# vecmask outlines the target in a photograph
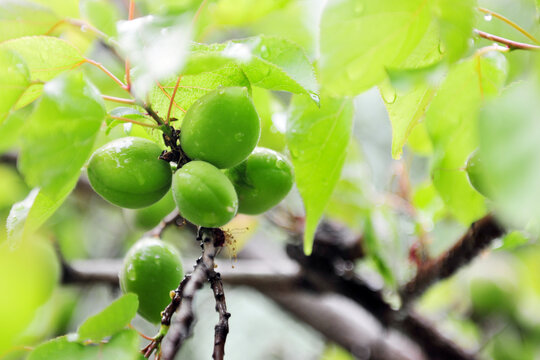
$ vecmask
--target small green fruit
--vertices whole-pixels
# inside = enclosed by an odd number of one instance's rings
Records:
[[[162,219],[172,212],[176,206],[172,195],[172,191],[169,191],[165,196],[155,203],[149,206],[144,208],[133,210],[133,219],[136,226],[141,229],[146,230],[152,229],[160,223]]]
[[[466,172],[469,182],[474,189],[482,195],[486,197],[490,197],[492,193],[492,189],[491,188],[488,180],[484,174],[483,167],[483,162],[479,154],[478,148],[474,151],[473,151],[467,160],[466,165]]]
[[[138,313],[147,320],[153,323],[158,323],[161,319],[161,313],[170,302],[170,291],[177,288],[183,276],[183,270],[179,254],[174,247],[155,238],[141,238],[126,254],[120,274],[120,282],[121,288],[124,293],[135,293],[139,299],[139,304]]]
[[[156,202],[164,196],[170,188],[172,173],[170,166],[166,161],[158,159],[162,151],[156,143],[146,139],[135,137],[125,137],[113,141],[96,150],[90,159],[87,172],[90,183],[95,191],[105,199],[115,205],[126,208],[141,208],[149,206]]]
[[[185,116],[181,128],[181,145],[183,150],[191,159],[206,161],[219,168],[229,168],[241,162],[250,154],[257,144],[260,134],[260,121],[252,101],[249,96],[247,88],[236,87],[213,90],[199,99],[190,107]]]
[[[293,167],[284,156],[272,150],[264,148],[256,148],[250,156],[245,161],[233,168],[226,170],[225,173],[231,180],[237,192],[239,201],[239,212],[246,214],[259,214],[264,212],[276,205],[288,194],[292,187],[294,180]]]
[[[206,162],[200,161],[191,161],[178,170],[173,176],[173,182],[172,186],[173,196],[181,215],[187,220],[196,225],[211,228],[222,226],[229,222],[236,215],[238,207],[238,199],[234,187],[227,177],[218,169],[214,166]]]

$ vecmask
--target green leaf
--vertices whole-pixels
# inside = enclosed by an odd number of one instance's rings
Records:
[[[44,34],[52,28],[60,19],[55,13],[46,7],[38,4],[21,0],[0,0],[0,42],[11,39],[32,35],[39,35]]]
[[[279,37],[261,35],[254,37],[238,40],[234,40],[221,44],[201,45],[203,44],[194,45],[184,73],[192,73],[209,70],[214,66],[221,66],[225,63],[233,61],[239,64],[253,86],[274,90],[288,91],[294,93],[309,95],[318,103],[318,86],[313,67],[302,48],[290,41]]]
[[[469,49],[468,41],[472,35],[472,30],[475,18],[474,16],[476,0],[438,0],[436,4],[436,9],[441,36],[444,46],[444,52],[450,62],[458,60]]]
[[[24,129],[24,125],[27,119],[33,110],[31,106],[28,106],[23,108],[16,111],[11,112],[0,126],[0,139],[3,139],[0,143],[0,153],[4,152],[15,147],[20,140],[20,136]]]
[[[98,359],[109,360],[137,360],[142,358],[138,348],[139,344],[138,334],[133,330],[124,330],[117,333],[105,344],[93,345],[95,344],[84,345],[78,342],[70,341],[71,335],[60,337],[44,343],[36,347],[29,355],[28,360],[94,360]]]
[[[305,54],[302,48],[288,40],[281,38],[269,36],[259,36],[251,38],[230,42],[223,52],[243,52],[243,46],[246,46],[251,56],[250,60],[243,64],[242,68],[253,86],[261,87],[271,90],[276,90],[287,91],[298,94],[305,93],[309,95],[318,103],[319,99],[318,94],[318,87],[313,66]]]
[[[116,300],[99,313],[88,318],[78,329],[79,339],[80,341],[91,340],[97,342],[102,340],[105,337],[115,333],[126,327],[136,314],[139,305],[137,295],[129,293]]]
[[[198,98],[219,87],[240,86],[250,87],[249,81],[242,70],[238,66],[233,64],[229,64],[215,70],[194,75],[183,75],[174,100],[176,104],[172,107],[171,117],[179,119],[183,117],[184,111],[188,109]],[[170,101],[177,79],[176,77],[161,83],[162,89],[156,85],[149,94],[149,100],[154,110],[162,117],[166,117]]]
[[[8,49],[0,49],[0,91],[3,95],[0,99],[0,125],[8,115],[14,105],[20,98],[26,89],[30,84],[30,73],[23,59],[16,53]]]
[[[478,145],[478,130],[476,126],[476,120],[484,97],[495,96],[504,83],[506,72],[504,57],[497,53],[495,57],[474,57],[453,66],[432,101],[427,111],[425,120],[434,148],[435,156],[432,168],[432,178],[435,186],[449,210],[464,224],[469,224],[484,214],[486,210],[483,197],[474,190],[470,185],[463,169],[467,158]]]
[[[320,63],[322,84],[334,93],[344,95],[356,95],[382,81],[385,77],[385,68],[400,68],[417,47],[423,50],[415,54],[415,59],[431,55],[433,51],[432,40],[423,40],[430,27],[432,18],[429,1],[421,0],[381,0],[377,1],[363,0],[330,0],[324,9],[320,27],[320,44],[321,54]]]
[[[320,109],[306,96],[294,96],[291,105],[287,127],[286,138],[295,170],[296,183],[303,200],[306,214],[306,225],[304,233],[304,250],[307,255],[312,252],[313,237],[319,221],[340,176],[341,170],[345,159],[347,146],[352,132],[353,105],[351,101],[342,99],[323,98]]]
[[[74,342],[68,342],[66,335],[49,341],[38,346],[32,351],[28,357],[28,360],[69,360],[78,359],[83,360],[90,359],[90,354],[85,352],[86,348],[81,344]]]
[[[82,167],[90,155],[97,134],[105,114],[103,103],[97,90],[88,82],[84,79],[82,73],[68,73],[46,84],[44,88],[44,94],[28,122],[26,127],[18,166],[24,175],[28,184],[40,187],[47,192],[59,194],[66,185],[71,183],[79,177]]]
[[[124,55],[129,58],[133,67],[133,89],[139,98],[144,98],[157,81],[163,80],[179,72],[182,68],[188,55],[190,36],[190,20],[186,17],[173,16],[169,17],[160,17],[151,15],[128,21],[122,21],[118,23],[119,45]]]
[[[69,73],[48,83],[45,87],[44,96],[37,105],[26,126],[18,165],[28,184],[36,187],[22,204],[14,204],[8,220],[8,229],[11,238],[20,236],[27,237],[47,220],[62,203],[75,186],[83,166],[90,154],[105,113],[101,99],[94,87],[85,80],[80,73]]]
[[[32,36],[9,40],[0,44],[0,50],[12,50],[21,56],[30,71],[31,82],[46,82],[52,79],[64,71],[72,69],[82,62],[84,58],[77,49],[65,41],[58,38],[46,36]],[[17,106],[19,108],[33,101],[41,95],[43,85],[37,84],[31,86],[18,101]]]
[[[482,169],[487,180],[494,193],[493,199],[497,206],[497,210],[503,214],[503,218],[517,226],[523,228],[532,220],[537,224],[540,217],[540,166],[538,154],[540,153],[540,108],[537,102],[530,100],[538,98],[540,91],[538,86],[533,80],[514,84],[503,92],[500,98],[490,100],[482,110],[479,122],[479,129],[481,133],[479,155],[482,160]]]
[[[116,36],[117,31],[116,28],[116,23],[119,19],[118,11],[114,4],[105,0],[82,0],[79,5],[82,18],[84,18],[101,31],[110,36]]]
[[[397,92],[389,83],[382,83],[379,87],[382,94],[387,93],[393,93],[392,100],[382,95],[392,126],[392,156],[395,160],[401,158],[403,147],[407,141],[409,136],[414,128],[423,118],[427,108],[436,91],[430,86],[426,84],[422,84],[418,85],[406,92]]]

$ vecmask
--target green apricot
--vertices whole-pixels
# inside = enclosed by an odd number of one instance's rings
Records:
[[[156,238],[142,238],[133,245],[126,255],[119,275],[121,288],[124,293],[135,293],[139,299],[139,304],[138,313],[147,320],[153,323],[158,323],[161,319],[161,313],[170,302],[170,291],[177,288],[183,276],[183,269],[179,253],[174,247]]]
[[[181,126],[180,142],[183,150],[191,159],[206,161],[219,168],[229,168],[241,162],[250,154],[257,144],[260,134],[260,121],[252,101],[249,96],[247,88],[243,87],[231,87],[215,90],[198,99],[188,110]]]
[[[492,193],[492,190],[488,180],[484,174],[482,157],[481,159],[478,149],[477,149],[471,153],[467,160],[465,168],[468,180],[471,185],[477,192],[486,197],[490,197]]]
[[[161,199],[170,189],[172,173],[170,166],[166,161],[159,159],[162,149],[155,143],[147,139],[135,137],[124,137],[110,142],[94,152],[90,159],[87,172],[90,183],[94,190],[106,200],[118,206],[126,208],[141,208],[149,206]]]
[[[264,148],[256,148],[250,156],[245,161],[231,169],[226,170],[225,173],[231,180],[238,195],[239,203],[239,212],[246,214],[259,214],[264,212],[276,205],[288,194],[292,187],[294,179],[293,167],[284,156],[272,150]]]
[[[134,214],[133,219],[136,226],[141,229],[146,230],[152,229],[160,223],[162,219],[172,212],[176,206],[172,195],[172,191],[169,190],[165,196],[155,203],[147,207],[139,209],[133,210]]]
[[[199,226],[213,228],[225,225],[236,215],[238,207],[238,199],[234,187],[227,177],[218,169],[210,163],[199,161],[191,161],[178,170],[173,176],[172,190],[174,199],[181,214],[185,219],[194,224]]]

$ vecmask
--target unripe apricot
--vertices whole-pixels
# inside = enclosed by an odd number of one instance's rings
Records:
[[[145,230],[149,230],[153,228],[159,224],[163,219],[175,209],[176,205],[172,195],[172,191],[169,190],[165,196],[155,203],[147,207],[139,209],[133,210],[133,216],[134,224],[139,228]]]
[[[218,169],[214,166],[206,162],[200,161],[191,161],[178,170],[173,176],[172,190],[174,199],[181,214],[185,219],[194,224],[200,226],[213,228],[225,225],[236,215],[238,207],[238,200],[234,187],[226,176]]]
[[[156,238],[142,238],[129,250],[124,259],[123,265],[120,274],[120,285],[124,293],[135,293],[139,299],[139,304],[138,313],[143,317],[153,323],[158,323],[161,319],[161,313],[170,302],[170,291],[177,288],[183,276],[183,270],[179,254],[174,247]]]
[[[192,159],[206,161],[219,168],[229,168],[241,162],[250,154],[257,144],[260,134],[260,121],[246,87],[231,87],[212,91],[199,99],[190,107],[185,116],[182,123],[180,140],[183,151]]]
[[[245,161],[238,165],[224,172],[231,180],[237,193],[239,201],[239,212],[246,214],[259,214],[264,212],[276,205],[288,194],[292,187],[294,180],[293,167],[284,156],[272,150],[264,148],[256,148],[250,156]]]
[[[126,208],[141,208],[149,206],[162,198],[170,188],[172,173],[170,166],[166,161],[158,159],[162,151],[156,143],[146,139],[135,137],[125,137],[112,141],[96,150],[90,159],[87,172],[90,183],[95,191],[105,199],[115,205]]]

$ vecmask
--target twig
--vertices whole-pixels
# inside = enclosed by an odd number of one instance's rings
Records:
[[[179,227],[189,224],[179,213],[177,209],[176,209],[168,215],[156,226],[152,229],[145,233],[146,236],[161,238],[163,233],[165,229],[172,225]]]
[[[218,229],[199,228],[198,238],[201,242],[201,246],[203,250],[202,256],[198,259],[193,271],[183,287],[177,289],[171,303],[165,310],[162,319],[162,326],[170,326],[172,315],[178,307],[178,313],[165,338],[162,345],[162,356],[163,360],[173,360],[187,338],[190,334],[192,324],[194,320],[193,303],[194,296],[197,290],[199,290],[207,279],[208,270],[214,268],[214,259],[220,247],[215,246],[215,231],[222,231]]]
[[[304,256],[301,246],[287,246],[288,254],[303,266],[305,279],[311,287],[321,292],[331,292],[338,293],[357,303],[366,309],[386,327],[392,327],[402,331],[413,340],[418,343],[429,359],[452,360],[474,360],[475,356],[467,352],[441,334],[434,326],[424,319],[406,309],[400,311],[392,309],[386,302],[380,292],[373,289],[364,282],[358,275],[352,274],[339,275],[334,265],[323,258],[317,257],[315,253],[309,257]]]
[[[523,34],[525,36],[537,44],[539,44],[540,42],[532,35],[520,26],[514,22],[502,15],[486,8],[478,7],[479,11],[494,17],[504,22]]]
[[[506,232],[503,228],[492,215],[487,215],[471,225],[469,229],[454,246],[436,258],[424,263],[422,267],[418,269],[416,276],[405,285],[400,291],[403,303],[406,304],[423,293],[429,286],[438,281],[452,276],[458,269],[467,264],[494,240],[501,236]]]
[[[477,29],[473,29],[474,33],[480,37],[506,45],[510,50],[530,50],[535,51],[540,50],[540,46],[519,42],[515,41],[495,35]]]
[[[214,296],[216,303],[215,308],[219,315],[219,319],[218,323],[215,327],[214,348],[213,354],[212,356],[214,360],[223,360],[225,352],[225,344],[229,329],[228,320],[231,315],[227,310],[227,307],[220,274],[215,272],[214,269],[208,269],[208,277]]]

